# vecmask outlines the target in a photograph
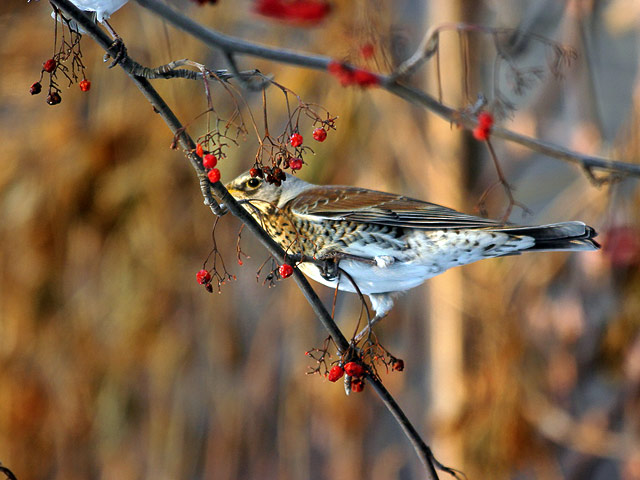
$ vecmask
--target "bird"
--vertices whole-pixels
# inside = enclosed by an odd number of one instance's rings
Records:
[[[369,327],[389,313],[398,295],[451,268],[485,259],[538,251],[593,251],[601,247],[594,239],[597,235],[595,229],[579,221],[529,226],[515,225],[467,214],[439,205],[391,193],[350,186],[314,185],[288,173],[282,182],[270,183],[248,171],[242,174],[226,185],[227,190],[261,225],[268,234],[290,255],[298,255],[304,260],[298,266],[303,273],[319,283],[343,291],[360,293],[368,296],[375,314],[369,323]],[[339,268],[324,267],[322,261],[333,259]]]
[[[109,23],[107,21],[111,15],[125,5],[129,0],[70,0],[78,9],[90,12],[95,12],[95,17],[97,21],[106,25]]]

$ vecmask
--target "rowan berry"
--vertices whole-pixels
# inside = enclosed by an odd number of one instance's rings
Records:
[[[272,171],[272,174],[276,180],[281,181],[282,181],[286,180],[286,175],[282,169],[278,167],[274,167]]]
[[[91,82],[85,79],[84,79],[79,82],[79,88],[80,88],[82,92],[87,92],[89,91],[91,86]]]
[[[196,277],[198,283],[202,285],[204,285],[209,284],[211,280],[211,276],[209,272],[205,269],[201,269],[201,270],[197,272]]]
[[[485,141],[489,138],[490,132],[490,128],[481,126],[478,126],[473,129],[473,135],[475,139],[481,141]]]
[[[205,154],[203,157],[203,167],[207,169],[213,168],[217,165],[217,160],[216,156],[210,153],[209,154]]]
[[[374,55],[375,51],[375,47],[370,43],[364,43],[360,48],[360,52],[361,54],[364,59],[368,59],[372,57]]]
[[[41,93],[42,87],[42,85],[38,82],[36,82],[32,84],[30,88],[30,94],[32,95],[36,95],[40,93]]]
[[[56,105],[60,103],[61,101],[61,97],[59,93],[57,92],[52,92],[47,96],[47,100],[46,100],[49,105]]]
[[[262,176],[261,173],[262,173],[260,169],[253,167],[255,168],[251,168],[249,172],[251,177],[255,177]]]
[[[364,367],[360,364],[356,362],[352,361],[347,363],[344,367],[344,369],[347,375],[354,377],[361,377],[365,372],[366,371]]]
[[[283,278],[287,278],[291,276],[293,272],[293,268],[292,266],[287,264],[284,264],[280,266],[278,270],[281,277]]]
[[[55,69],[57,65],[57,62],[53,59],[49,59],[43,63],[43,70],[47,72],[48,73],[52,73]]]
[[[293,170],[299,170],[301,169],[303,164],[302,159],[298,158],[291,158],[289,161],[289,167]]]
[[[216,168],[212,168],[207,174],[208,179],[211,183],[215,183],[219,181],[221,177],[220,171]]]
[[[344,369],[340,366],[338,365],[334,365],[330,370],[327,377],[329,381],[334,382],[338,381],[342,377],[344,373]]]
[[[327,138],[327,134],[326,129],[318,127],[320,128],[316,128],[313,132],[313,137],[316,141],[321,142],[322,142]]]
[[[392,370],[397,371],[403,371],[404,369],[404,361],[401,359],[394,359],[392,366]]]
[[[198,143],[196,146],[196,155],[200,157],[203,157],[204,153],[203,147],[201,143]]]
[[[478,116],[478,122],[479,126],[487,128],[491,128],[494,122],[494,120],[492,114],[488,112],[484,111],[482,111]]]
[[[298,133],[293,133],[290,138],[290,142],[291,146],[296,147],[298,147],[302,145],[303,141],[303,136]]]

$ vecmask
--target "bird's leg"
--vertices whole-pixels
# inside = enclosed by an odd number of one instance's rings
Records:
[[[368,323],[367,326],[362,329],[354,338],[354,343],[358,343],[364,337],[369,334],[375,324],[387,316],[388,312],[383,313],[385,314],[380,315],[376,314]]]
[[[104,57],[105,62],[111,57],[114,59],[108,68],[112,68],[124,59],[127,55],[127,50],[123,40],[111,26],[105,18],[102,23],[111,35],[114,40],[110,48],[110,52],[112,51],[116,54],[111,53],[106,53]]]
[[[387,315],[393,306],[394,300],[391,293],[368,294],[374,310],[375,310],[376,314],[368,323],[366,327],[355,336],[354,341],[356,344],[363,338],[370,333],[373,326]]]

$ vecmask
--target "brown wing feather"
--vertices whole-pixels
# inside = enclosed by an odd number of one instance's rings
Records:
[[[464,228],[483,228],[501,226],[499,222],[461,213],[451,209],[434,204],[398,195],[348,186],[317,186],[301,193],[288,203],[293,213],[315,219],[350,220],[350,221],[429,230]]]

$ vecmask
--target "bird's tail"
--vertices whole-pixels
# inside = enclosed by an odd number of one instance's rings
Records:
[[[596,250],[601,247],[593,238],[597,236],[595,229],[581,222],[575,221],[561,223],[537,226],[517,227],[506,227],[498,231],[519,236],[523,235],[535,238],[535,244],[526,250],[531,251],[577,251]]]

